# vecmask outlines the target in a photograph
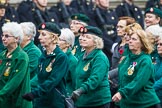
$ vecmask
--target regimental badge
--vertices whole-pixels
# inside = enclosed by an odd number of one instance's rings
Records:
[[[150,12],[153,12],[155,10],[152,8],[150,8]]]
[[[4,75],[5,76],[9,76],[10,71],[10,67],[9,67],[5,70]]]
[[[43,29],[47,26],[43,23],[41,27],[43,28],[41,29]]]
[[[78,17],[76,16],[73,18],[77,20]]]
[[[132,75],[134,71],[134,69],[133,68],[129,68],[128,71],[128,75]]]
[[[52,68],[49,64],[46,68],[46,71],[49,72],[53,69]]]
[[[129,66],[128,71],[128,75],[132,75],[134,73],[134,69],[137,64],[137,62],[133,62],[133,64]]]
[[[46,72],[51,72],[52,68],[52,64],[54,63],[55,59],[53,59],[46,68]]]
[[[89,63],[82,69],[85,71],[87,71],[89,68],[90,63]]]
[[[76,47],[73,47],[75,48],[71,51],[74,56],[76,52]]]

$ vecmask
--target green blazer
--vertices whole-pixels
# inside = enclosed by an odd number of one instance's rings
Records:
[[[29,60],[30,75],[30,79],[31,79],[37,74],[36,71],[36,70],[38,66],[38,62],[40,55],[41,57],[41,52],[39,48],[35,45],[33,41],[32,41],[22,49],[28,54]]]
[[[76,89],[82,89],[83,92],[84,90],[84,94],[81,95],[75,103],[77,107],[94,107],[98,106],[103,105],[111,101],[111,96],[109,83],[108,79],[108,75],[109,65],[110,67],[109,62],[106,56],[102,51],[103,50],[95,49],[90,53],[90,54],[85,57],[84,58],[84,54],[79,61],[77,66],[76,69]]]
[[[68,70],[68,59],[66,54],[62,52],[60,48],[57,45],[56,47],[52,53],[48,55],[44,52],[41,57],[39,62],[38,75],[37,74],[38,80],[38,85],[32,89],[32,93],[36,99],[34,100],[36,108],[64,108],[64,98],[57,92],[55,88],[57,88],[64,96],[66,92],[65,83],[65,75],[67,74]]]
[[[29,81],[30,81],[29,64],[29,59],[27,54],[18,46],[7,58],[6,56],[7,50],[5,50],[1,53],[0,54],[0,91],[0,108],[32,108],[32,103],[27,101],[23,99],[22,100],[22,95],[28,92],[30,92],[30,86]]]
[[[69,63],[69,70],[67,74],[66,81],[66,91],[68,96],[71,96],[72,93],[75,89],[75,83],[76,71],[75,71],[78,61],[78,59],[73,55],[72,54],[70,50],[70,48],[66,53],[68,57],[69,61],[68,65]]]
[[[76,38],[75,36],[75,41],[74,45],[72,49],[72,53],[76,58],[80,58],[80,57],[84,52],[84,51],[80,45],[79,40],[79,36],[77,36]]]
[[[120,86],[118,91],[119,91],[122,96],[122,100],[120,102],[120,108],[144,108],[149,107],[156,104],[160,103],[160,102],[157,96],[153,87],[154,81],[154,67],[152,63],[150,55],[148,55],[143,52],[141,54],[137,55],[135,55],[131,53],[127,54],[126,56],[119,65],[119,70],[118,68],[119,76],[119,84]]]

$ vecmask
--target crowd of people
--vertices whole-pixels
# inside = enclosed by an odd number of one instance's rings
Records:
[[[27,0],[20,3],[16,9],[11,7],[8,0],[0,0],[0,85],[0,108],[66,108],[65,97],[69,97],[74,103],[74,108],[162,108],[162,30],[161,26],[162,10],[162,0],[148,0],[143,14],[141,9],[135,5],[133,0],[124,0],[114,9],[109,9],[109,0],[58,0],[58,2],[51,7],[47,7],[48,1],[46,0]]]

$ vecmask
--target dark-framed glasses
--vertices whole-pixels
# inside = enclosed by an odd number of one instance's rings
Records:
[[[162,46],[162,43],[157,43],[157,45]]]
[[[2,34],[1,37],[9,38],[10,37],[15,37],[12,35],[4,34],[6,35]]]
[[[59,41],[65,41],[66,43],[66,40],[61,38],[59,38]]]

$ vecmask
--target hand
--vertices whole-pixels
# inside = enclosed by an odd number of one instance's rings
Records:
[[[118,92],[112,97],[112,101],[117,102],[119,102],[122,98],[121,94]]]
[[[28,101],[32,101],[34,99],[34,95],[31,93],[27,93],[23,95],[22,98]]]
[[[81,89],[76,89],[78,90],[73,91],[71,98],[75,101],[78,99],[83,92]]]

